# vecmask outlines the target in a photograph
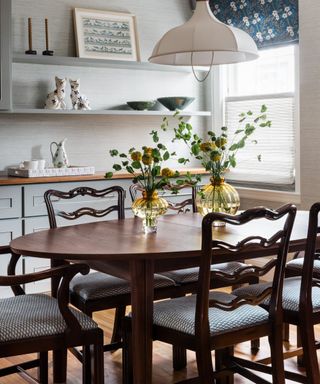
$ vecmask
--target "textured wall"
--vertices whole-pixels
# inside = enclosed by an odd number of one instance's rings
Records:
[[[320,2],[317,0],[309,0],[301,2],[300,10],[300,92],[301,114],[301,179],[302,207],[309,208],[312,203],[320,200],[320,175],[319,171],[320,157],[320,107],[320,68],[319,64],[320,60],[320,41],[314,37],[320,35],[320,24],[319,20],[320,12]]]
[[[132,146],[140,146],[151,141],[147,133],[160,126],[161,117],[126,117],[88,116],[0,115],[0,172],[9,166],[31,158],[43,157],[50,161],[49,145],[51,141],[68,138],[67,148],[71,164],[95,165],[98,170],[106,170],[109,166],[107,148],[118,147],[123,150]],[[48,92],[54,90],[54,76],[77,78],[81,78],[81,91],[89,98],[94,109],[114,108],[130,100],[152,99],[163,96],[176,95],[196,96],[197,100],[189,109],[205,109],[203,97],[204,91],[190,73],[147,71],[136,71],[112,69],[13,64],[13,95],[15,107],[41,108]],[[56,55],[67,56],[75,56],[72,9],[76,7],[129,12],[137,15],[137,20],[142,60],[146,61],[155,43],[165,31],[180,24],[190,16],[190,8],[188,0],[141,0],[137,1],[127,0],[59,0],[55,1],[45,0],[13,0],[13,51],[21,53],[27,49],[27,18],[32,14],[34,30],[34,48],[40,53],[44,49],[43,30],[44,17],[49,17],[50,39],[50,48],[54,50]],[[206,119],[194,118],[191,122],[202,131],[206,123]],[[67,93],[67,103],[70,108],[69,95],[69,87]],[[167,136],[164,142],[170,142]]]

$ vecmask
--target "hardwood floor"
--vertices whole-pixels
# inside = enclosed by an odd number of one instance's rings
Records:
[[[171,354],[171,346],[155,341],[154,346],[153,382],[153,384],[170,384],[183,379],[193,377],[197,375],[195,356],[193,352],[188,352],[188,365],[187,369],[174,373],[172,369]],[[113,353],[105,353],[105,384],[121,384],[121,351],[117,351]],[[259,352],[255,357],[251,356],[250,343],[244,343],[236,347],[236,355],[247,358],[249,357],[258,359],[265,357],[269,355],[267,340],[262,338],[262,344]],[[81,384],[81,365],[69,352],[68,365],[68,384]],[[112,328],[113,310],[99,312],[95,315],[95,319],[105,331],[106,339],[110,337]],[[27,382],[22,378],[18,374],[0,378],[0,384],[24,384]],[[12,362],[23,361],[27,358],[24,356],[7,359],[0,359],[0,366],[3,367]],[[295,359],[286,360],[286,367],[291,370],[296,370]],[[239,384],[250,383],[237,375],[235,377],[235,384]],[[290,336],[292,344],[295,342],[295,330],[292,326],[290,330]],[[320,336],[320,326],[316,328],[317,336]],[[30,370],[29,372],[36,376],[36,370]],[[52,378],[50,378],[50,383],[52,383]]]

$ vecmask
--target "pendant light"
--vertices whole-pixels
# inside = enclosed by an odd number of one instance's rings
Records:
[[[184,24],[168,31],[155,46],[149,61],[157,64],[181,66],[191,66],[194,74],[198,81],[204,81],[208,76],[213,65],[228,64],[236,63],[253,60],[259,57],[257,46],[249,34],[237,28],[225,24],[219,21],[212,13],[208,0],[197,0],[196,4],[196,8],[191,19]],[[211,66],[204,79],[200,80],[196,75],[194,68],[197,66]]]

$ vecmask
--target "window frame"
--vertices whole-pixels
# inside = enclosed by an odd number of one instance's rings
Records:
[[[226,96],[225,75],[225,69],[221,66],[217,66],[213,68],[210,85],[212,90],[212,127],[215,132],[219,132],[221,127],[225,125],[225,101],[237,101],[255,98],[256,99],[284,97],[286,96],[293,97],[294,101],[294,120],[295,142],[295,187],[294,191],[282,191],[275,188],[260,186],[255,187],[243,185],[244,186],[236,186],[242,196],[246,198],[256,198],[265,199],[271,201],[280,201],[287,202],[289,198],[293,203],[300,203],[301,182],[300,165],[300,81],[299,58],[299,45],[295,43],[294,48],[295,72],[295,85],[294,92],[287,92],[272,94],[266,94],[238,96]]]

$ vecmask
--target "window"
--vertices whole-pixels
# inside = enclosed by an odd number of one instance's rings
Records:
[[[255,114],[259,113],[261,105],[265,104],[268,108],[267,114],[272,123],[271,127],[259,128],[243,150],[237,153],[237,167],[233,169],[226,175],[228,179],[236,183],[263,188],[268,187],[273,189],[288,190],[295,190],[295,170],[296,158],[295,153],[297,106],[297,99],[295,94],[297,70],[296,63],[297,47],[292,45],[285,47],[261,51],[259,60],[251,62],[225,66],[221,71],[220,93],[221,105],[220,113],[224,116],[220,120],[228,127],[230,137],[239,127],[239,114],[250,110]],[[260,154],[261,162],[257,161]]]

